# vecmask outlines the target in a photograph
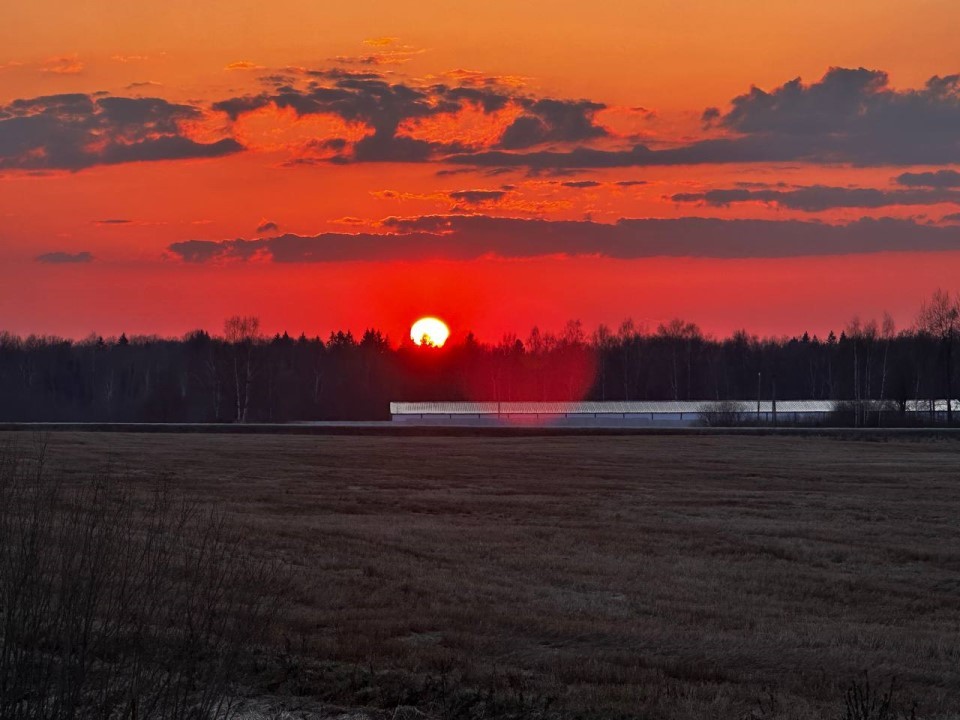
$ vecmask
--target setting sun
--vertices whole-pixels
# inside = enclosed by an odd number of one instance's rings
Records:
[[[437,347],[443,346],[450,334],[448,326],[440,319],[433,317],[425,317],[416,321],[411,327],[410,336],[413,341],[418,345],[425,345]]]

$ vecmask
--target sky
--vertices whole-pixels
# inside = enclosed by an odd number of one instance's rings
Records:
[[[470,331],[489,341],[539,328],[557,331],[570,319],[616,328],[627,317],[644,329],[680,316],[719,336],[741,328],[764,336],[839,331],[852,319],[892,314],[901,329],[910,326],[922,301],[936,288],[957,290],[960,267],[960,79],[954,44],[960,5],[951,0],[790,1],[704,0],[412,2],[220,1],[35,0],[11,3],[0,26],[0,331],[72,337],[153,334],[176,336],[199,327],[218,333],[228,315],[257,314],[265,331],[324,336],[332,330],[377,327],[399,340],[418,316],[439,315],[459,337]]]

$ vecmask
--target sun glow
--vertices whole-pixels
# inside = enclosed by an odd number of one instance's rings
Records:
[[[412,326],[410,332],[410,336],[415,344],[437,347],[443,346],[450,334],[448,326],[440,319],[433,317],[425,317],[416,321]]]

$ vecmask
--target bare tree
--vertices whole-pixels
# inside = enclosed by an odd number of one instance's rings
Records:
[[[666,324],[660,324],[657,329],[657,337],[666,340],[671,352],[671,362],[672,372],[671,381],[674,400],[680,400],[680,385],[677,358],[677,345],[685,345],[686,354],[686,399],[690,399],[692,380],[692,371],[693,349],[695,344],[703,340],[703,336],[698,326],[694,323],[675,318]]]
[[[597,328],[593,335],[592,339],[598,355],[598,371],[600,387],[600,401],[606,401],[607,374],[607,364],[608,358],[616,343],[615,338],[609,327],[605,324],[601,323]]]
[[[634,352],[634,346],[639,345],[636,341],[637,337],[641,334],[637,328],[632,318],[628,318],[621,323],[618,333],[618,338],[622,351],[623,389],[624,400],[631,400],[630,385],[630,381],[632,376],[631,369],[631,356]]]
[[[960,297],[952,298],[949,292],[938,288],[933,294],[930,300],[922,305],[917,320],[918,329],[922,332],[939,341],[944,349],[945,359],[945,387],[947,398],[947,422],[952,423],[952,352],[954,342],[960,329]]]
[[[248,418],[250,400],[255,372],[253,353],[254,347],[259,338],[260,322],[258,317],[252,316],[232,316],[225,321],[224,326],[225,339],[233,347],[234,372],[236,399],[236,414],[235,421],[240,422],[246,422]]]
[[[885,406],[889,348],[891,342],[894,338],[896,333],[896,329],[894,321],[892,317],[888,312],[884,311],[882,323],[881,335],[884,341],[884,346],[879,397],[880,403],[878,414],[878,424],[882,424],[882,414]]]

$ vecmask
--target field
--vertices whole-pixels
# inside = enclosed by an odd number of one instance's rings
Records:
[[[262,670],[263,693],[312,696],[346,705],[391,708],[426,698],[452,716],[457,693],[493,687],[512,696],[514,714],[554,711],[571,716],[786,718],[842,717],[845,690],[867,672],[873,691],[897,678],[896,700],[923,718],[946,717],[960,708],[960,443],[948,440],[857,441],[815,437],[598,437],[480,438],[64,433],[48,435],[48,460],[69,476],[108,464],[135,485],[167,472],[178,491],[221,509],[245,534],[250,554],[282,558],[291,565],[293,588],[277,621],[276,643],[286,660]]]

